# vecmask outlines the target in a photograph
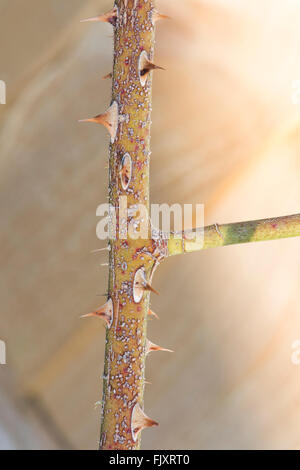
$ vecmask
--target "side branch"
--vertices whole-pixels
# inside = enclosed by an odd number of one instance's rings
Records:
[[[181,233],[173,233],[168,241],[168,252],[169,256],[193,252],[216,247],[253,242],[273,240],[300,236],[300,214],[292,215],[275,218],[220,225],[217,224],[205,227],[202,231],[202,237],[200,228],[197,237],[192,238],[193,234],[196,235],[196,230],[192,230]]]

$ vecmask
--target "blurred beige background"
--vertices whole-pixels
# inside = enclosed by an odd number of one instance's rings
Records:
[[[0,337],[7,345],[7,366],[0,366],[0,448],[37,449],[96,449],[100,411],[93,405],[101,399],[104,329],[101,323],[81,321],[79,316],[100,305],[107,285],[107,271],[99,265],[106,261],[105,255],[92,255],[88,252],[103,245],[95,237],[97,205],[106,200],[108,136],[102,127],[79,125],[76,120],[100,113],[110,102],[110,82],[100,78],[112,69],[112,28],[106,24],[80,24],[78,20],[110,9],[111,0],[0,0],[0,78],[7,83],[7,105],[0,105],[1,277]],[[156,62],[168,71],[154,74],[151,182],[152,202],[206,203],[206,224],[261,218],[300,212],[300,105],[292,104],[293,82],[300,79],[299,43],[300,37],[300,2],[284,0],[160,0],[158,9],[174,19],[158,25]],[[146,389],[145,408],[149,415],[160,422],[160,427],[143,433],[143,448],[194,449],[300,449],[300,366],[291,364],[292,342],[300,338],[299,284],[300,280],[299,238],[261,244],[230,247],[169,259],[160,268],[153,283],[162,295],[151,302],[161,321],[149,323],[150,340],[176,351],[173,355],[159,353],[148,358],[147,379],[153,383]]]

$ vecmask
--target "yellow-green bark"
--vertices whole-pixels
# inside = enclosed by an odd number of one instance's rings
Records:
[[[113,300],[114,316],[111,328],[107,329],[103,389],[103,407],[100,442],[100,449],[138,449],[140,445],[140,437],[134,442],[131,422],[133,409],[137,403],[143,408],[143,401],[145,378],[146,337],[147,320],[149,307],[149,292],[145,291],[140,302],[136,303],[133,297],[133,286],[135,274],[140,268],[145,268],[146,278],[150,283],[156,265],[164,256],[164,243],[151,241],[151,237],[142,240],[120,239],[119,201],[120,196],[127,196],[128,207],[137,203],[144,204],[149,213],[149,177],[151,110],[151,71],[148,76],[144,87],[141,83],[139,69],[139,57],[144,50],[152,61],[154,50],[154,22],[152,17],[154,10],[154,0],[118,0],[114,3],[118,11],[114,27],[114,63],[112,81],[112,102],[118,103],[119,121],[115,141],[111,144],[109,167],[110,171],[109,192],[110,203],[116,208],[117,222],[117,238],[110,243],[110,254],[109,297]],[[132,174],[127,188],[122,182],[122,160],[125,154],[129,154],[132,162]]]

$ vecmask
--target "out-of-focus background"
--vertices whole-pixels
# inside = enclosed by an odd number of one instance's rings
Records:
[[[97,448],[100,409],[94,406],[101,398],[104,339],[104,328],[101,322],[79,320],[79,316],[100,305],[107,285],[107,271],[99,265],[106,261],[106,254],[90,255],[90,251],[105,245],[96,239],[96,207],[106,200],[107,182],[108,133],[100,127],[77,124],[78,119],[101,113],[110,103],[111,83],[100,78],[112,70],[112,28],[106,24],[79,24],[79,20],[111,9],[112,0],[0,0],[0,79],[7,83],[7,104],[0,106],[1,301],[0,320],[0,339],[7,343],[7,365],[0,367],[0,449],[93,449]],[[160,0],[158,9],[174,19],[158,24],[156,62],[168,70],[154,74],[151,182],[152,203],[205,203],[207,224],[238,221],[298,213],[300,206],[300,102],[298,93],[300,76],[300,2],[280,0]],[[161,317],[149,324],[150,340],[176,351],[174,355],[158,353],[148,359],[145,409],[161,426],[143,433],[143,448],[206,449],[300,448],[300,367],[291,363],[292,343],[300,337],[299,285],[300,281],[299,239],[223,248],[167,260],[159,269],[153,282],[162,295],[152,299],[152,307]]]

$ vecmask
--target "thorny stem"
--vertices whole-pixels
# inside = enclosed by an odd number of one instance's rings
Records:
[[[112,79],[112,106],[109,116],[105,115],[111,131],[113,125],[118,125],[111,141],[109,165],[109,194],[110,204],[116,208],[117,222],[116,239],[110,242],[109,300],[113,305],[112,324],[107,328],[103,388],[103,404],[100,443],[100,449],[136,450],[140,448],[140,430],[158,424],[143,414],[143,402],[145,379],[145,362],[148,344],[146,334],[149,302],[150,285],[153,273],[159,263],[165,256],[166,247],[163,241],[145,240],[120,237],[119,233],[122,220],[120,213],[120,197],[126,196],[128,208],[137,204],[143,204],[149,213],[149,172],[152,84],[155,20],[154,0],[115,0],[115,16],[111,22],[114,28],[114,63]],[[129,215],[127,222],[132,222]],[[138,225],[136,216],[134,220]]]
[[[193,240],[190,237],[195,231],[186,232],[187,237],[183,234],[172,234],[168,242],[168,255],[171,256],[179,254],[194,252],[210,248],[252,242],[265,241],[300,236],[300,214],[275,218],[220,225],[216,224],[204,228],[204,239],[200,237]]]

